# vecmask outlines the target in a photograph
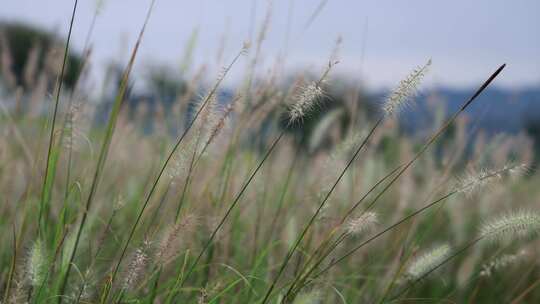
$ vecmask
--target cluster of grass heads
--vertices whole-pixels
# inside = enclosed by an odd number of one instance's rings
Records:
[[[504,64],[494,71],[460,108],[442,121],[436,121],[427,138],[402,135],[395,117],[411,103],[432,60],[405,77],[383,103],[377,114],[360,109],[355,98],[344,106],[353,118],[343,137],[336,115],[321,119],[311,135],[310,150],[297,144],[296,132],[315,111],[331,86],[336,51],[314,82],[300,77],[289,89],[278,84],[272,71],[267,80],[255,81],[255,68],[268,22],[264,23],[256,45],[243,44],[201,98],[194,96],[200,77],[196,72],[186,91],[167,110],[158,105],[152,114],[153,134],[142,133],[143,115],[126,103],[129,80],[152,8],[150,7],[104,124],[91,122],[95,108],[83,90],[84,76],[68,92],[59,80],[51,98],[41,87],[2,86],[0,129],[0,245],[0,287],[2,303],[337,303],[445,301],[536,303],[540,298],[537,234],[540,230],[537,177],[527,171],[531,156],[524,137],[500,137],[472,142],[467,139],[466,110],[503,70]],[[219,100],[223,80],[248,56],[254,56],[245,74],[246,83],[229,102]],[[63,79],[77,4],[76,0],[60,69],[54,74],[41,76]],[[34,111],[41,105],[49,115]],[[81,68],[81,76],[85,74],[86,61]]]

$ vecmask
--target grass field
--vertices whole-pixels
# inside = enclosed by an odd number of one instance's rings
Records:
[[[245,85],[240,85],[230,101],[221,100],[224,79],[243,62],[256,63],[261,40],[238,47],[238,53],[226,59],[222,72],[209,82],[202,96],[198,96],[202,81],[196,72],[173,103],[152,108],[128,103],[131,72],[137,61],[138,43],[144,43],[144,26],[114,95],[101,116],[100,98],[85,92],[85,69],[90,62],[83,63],[77,85],[67,88],[59,82],[49,88],[42,84],[63,78],[68,40],[55,62],[59,67],[27,78],[44,82],[13,84],[9,69],[3,69],[0,99],[0,303],[436,303],[540,303],[540,204],[540,179],[535,170],[532,144],[524,135],[485,137],[473,128],[475,117],[467,116],[467,108],[504,73],[505,66],[496,66],[458,112],[437,116],[431,127],[414,136],[401,131],[397,118],[401,111],[414,111],[414,97],[421,88],[423,78],[437,63],[425,62],[402,79],[375,111],[357,102],[358,88],[350,88],[341,106],[314,120],[325,109],[324,104],[336,84],[331,74],[339,60],[334,53],[327,62],[318,63],[320,74],[298,76],[288,87],[270,71],[266,78],[256,80],[250,64],[244,73]],[[341,123],[346,112],[348,124]]]

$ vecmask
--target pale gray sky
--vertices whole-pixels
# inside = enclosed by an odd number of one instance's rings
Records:
[[[480,82],[500,64],[505,62],[509,65],[497,84],[507,86],[540,85],[540,1],[534,0],[509,1],[505,0],[462,0],[444,1],[422,0],[401,1],[379,0],[366,1],[346,0],[329,0],[311,26],[304,31],[306,23],[321,1],[317,0],[274,0],[269,31],[262,50],[264,61],[268,64],[288,46],[286,66],[291,69],[309,66],[321,67],[326,61],[339,34],[344,38],[336,73],[360,76],[372,87],[393,85],[413,68],[424,63],[429,58],[433,58],[433,68],[429,81],[434,84],[454,86],[473,86]],[[256,27],[260,26],[268,7],[267,0],[158,0],[143,43],[139,66],[156,61],[177,66],[186,43],[194,28],[200,28],[195,59],[197,63],[213,63],[220,39],[225,32],[227,39],[226,56],[231,57],[253,30],[253,11]],[[122,56],[127,57],[126,42],[131,46],[139,30],[150,0],[105,0],[103,11],[99,16],[93,37],[96,62],[102,65],[108,58]],[[73,0],[3,0],[0,6],[0,19],[24,20],[52,30],[66,33]],[[75,48],[81,48],[95,9],[96,0],[81,0],[73,35]]]

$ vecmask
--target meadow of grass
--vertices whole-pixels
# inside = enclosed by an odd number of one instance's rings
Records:
[[[467,108],[500,77],[504,77],[504,66],[487,68],[486,79],[457,112],[437,116],[431,127],[417,136],[403,134],[397,119],[400,111],[414,111],[414,97],[431,65],[431,60],[404,76],[375,112],[358,103],[358,88],[350,88],[344,103],[314,123],[312,116],[325,108],[320,103],[335,86],[331,71],[338,62],[334,51],[327,64],[320,64],[320,75],[295,77],[292,85],[285,86],[278,76],[279,66],[260,79],[254,73],[263,39],[241,46],[225,62],[223,71],[203,87],[199,71],[189,77],[187,87],[171,105],[157,102],[154,108],[127,103],[132,69],[136,64],[139,43],[144,43],[144,25],[113,98],[106,108],[106,122],[99,116],[99,94],[88,94],[85,82],[91,56],[85,56],[78,83],[71,88],[44,85],[63,76],[70,37],[50,65],[58,68],[39,71],[28,65],[23,83],[10,82],[12,72],[3,64],[0,98],[0,303],[361,303],[422,302],[485,303],[540,303],[540,244],[536,236],[540,232],[539,179],[534,168],[530,141],[524,136],[468,137],[481,131],[470,127],[476,117],[467,116]],[[221,100],[222,83],[232,69],[238,69],[247,62],[244,80],[230,100]],[[313,131],[300,132],[309,119]],[[340,120],[349,113],[345,128]],[[1,53],[4,62],[8,62],[8,52]],[[264,37],[264,24],[258,37]]]

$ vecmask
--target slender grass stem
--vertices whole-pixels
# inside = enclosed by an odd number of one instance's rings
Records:
[[[503,70],[506,65],[503,63],[481,86],[460,108],[454,115],[450,117],[444,125],[435,133],[412,159],[404,166],[372,201],[363,212],[365,212],[371,208],[377,201],[408,168],[419,158],[436,139],[448,129],[457,118],[482,92],[498,75]],[[317,277],[355,252],[372,241],[398,226],[402,223],[422,212],[434,205],[444,200],[457,192],[456,190],[427,205],[380,232],[362,243],[338,259],[333,261],[325,268],[314,276]],[[339,242],[343,241],[345,238],[340,238]],[[332,248],[337,248],[337,242],[336,245]],[[330,253],[329,251],[326,256]],[[321,260],[317,265],[320,264]]]
[[[265,162],[277,145],[282,138],[285,134],[285,130],[284,128],[268,149],[263,157],[242,187],[231,204],[222,218],[219,223],[213,231],[210,237],[205,244],[199,254],[195,259],[195,260],[189,268],[187,272],[178,285],[180,286],[174,289],[182,288],[185,283],[208,248],[213,241],[217,233],[224,223],[229,216],[232,211],[238,203],[243,194]],[[170,299],[174,298],[174,296]]]
[[[73,6],[69,28],[62,61],[61,70],[57,81],[56,92],[54,100],[54,106],[48,145],[46,163],[44,180],[43,181],[38,219],[39,232],[41,233],[44,228],[42,221],[43,216],[46,211],[48,202],[50,199],[50,192],[52,190],[47,188],[52,186],[52,172],[49,172],[51,164],[53,146],[54,144],[54,139],[56,120],[58,115],[58,111],[63,84],[63,80],[67,63],[69,56],[69,50],[73,27],[78,4],[78,0],[75,0]]]
[[[309,229],[325,205],[330,196],[333,192],[347,171],[375,131],[382,122],[385,117],[380,117],[382,118],[378,119],[368,134],[364,139],[346,165],[343,169],[338,177],[330,189],[327,193],[314,214],[309,221],[302,231],[300,235],[296,240],[294,244],[287,254],[284,260],[279,269],[277,274],[274,278],[262,301],[263,304],[267,303],[274,288],[278,280],[285,269],[289,261],[306,234]]]
[[[277,224],[277,221],[280,216],[282,212],[284,203],[292,177],[294,172],[294,168],[296,167],[298,158],[301,152],[298,147],[295,152],[293,160],[290,166],[285,180],[283,186],[276,210],[271,222],[268,235],[265,239],[264,244],[269,244],[271,240]]]
[[[413,213],[394,224],[358,246],[347,254],[351,254],[381,235],[390,231],[408,220],[454,195],[461,191],[464,188],[471,187],[475,180],[461,187],[460,188],[450,192],[438,199]],[[303,279],[293,281],[292,285],[289,289],[284,299],[287,299],[287,295],[291,294],[295,284],[300,286],[298,290],[307,285],[305,282],[314,271],[335,248],[337,248],[340,243],[344,241],[348,234],[343,233],[330,248],[306,274],[305,274]],[[498,176],[508,169],[504,169],[502,170],[498,170],[481,178],[480,181],[483,180]],[[328,270],[341,260],[336,260],[315,275],[314,274],[313,279],[318,277]]]
[[[342,261],[347,258],[366,245],[370,243],[379,237],[383,235],[392,230],[403,223],[427,210],[445,200],[459,192],[457,189],[448,193],[436,200],[430,203],[410,214],[376,234],[347,252],[339,258],[333,261],[328,265],[320,271],[316,273],[313,277],[313,279],[318,277]],[[306,285],[304,284],[302,287]]]
[[[470,241],[464,246],[446,258],[440,263],[415,280],[409,284],[395,295],[390,301],[393,301],[397,299],[407,291],[414,286],[419,282],[444,265],[450,261],[466,251],[475,245],[482,240],[485,236],[481,236],[474,239]]]
[[[216,93],[219,86],[228,72],[246,50],[243,47],[242,50],[238,53],[220,76],[212,89],[205,99],[196,113],[176,143],[163,164],[143,204],[131,229],[127,240],[123,248],[119,259],[113,271],[111,278],[111,285],[113,284],[119,270],[122,261],[125,256],[128,247],[133,237],[144,212],[150,201],[150,199],[155,191],[159,182],[172,158],[179,147],[201,113]]]
[[[107,158],[110,145],[115,128],[117,120],[127,89],[130,74],[136,59],[140,44],[151,14],[155,1],[156,0],[152,0],[146,17],[131,55],[129,62],[122,78],[121,84],[112,109],[106,131],[105,137],[103,141],[88,197],[77,232],[74,246],[70,256],[68,265],[63,278],[59,292],[58,303],[62,302],[63,297],[67,284],[70,272],[87,218],[92,205],[93,199],[96,192],[103,169]]]
[[[347,232],[343,232],[337,239],[335,243],[330,246],[330,251],[329,249],[325,255],[322,251],[331,240],[332,237],[343,224],[348,216],[354,212],[354,209],[358,207],[373,191],[387,179],[390,177],[401,168],[401,165],[395,168],[382,178],[373,185],[355,204],[345,215],[340,221],[340,223],[330,232],[322,243],[316,248],[314,252],[310,257],[305,263],[305,269],[309,264],[320,252],[322,257],[319,260],[308,272],[303,275],[304,278],[308,278],[309,276],[328,255],[332,250],[336,248],[343,239],[348,235]],[[284,297],[285,300],[293,290],[296,283],[301,283],[303,279],[302,280],[302,275],[303,271],[301,271],[299,276],[295,279],[286,293]]]

